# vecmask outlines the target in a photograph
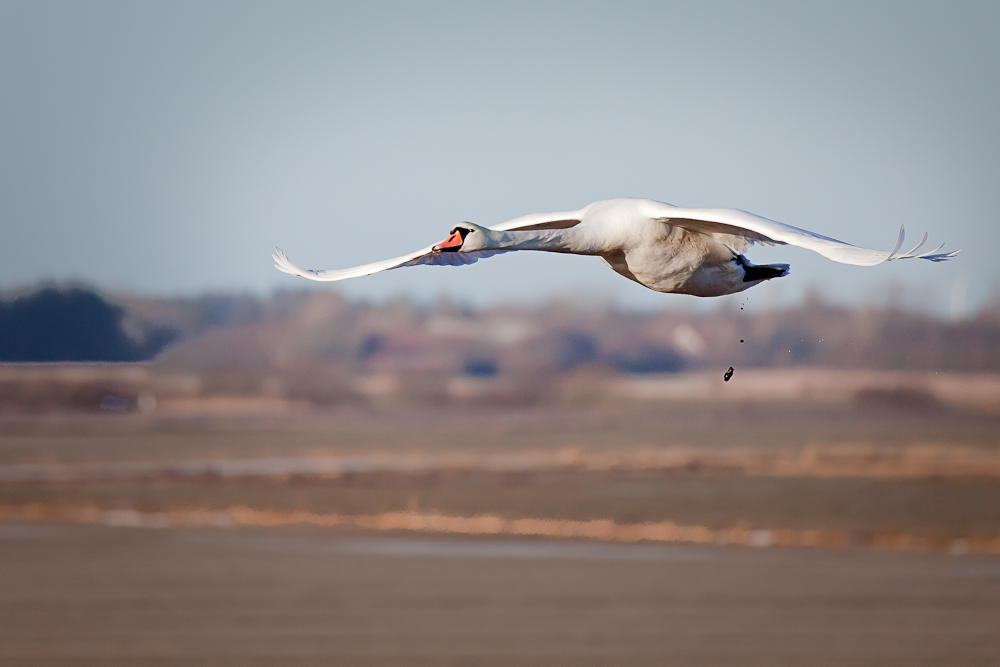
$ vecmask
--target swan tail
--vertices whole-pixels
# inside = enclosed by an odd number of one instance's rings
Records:
[[[784,264],[754,265],[745,256],[737,254],[737,261],[744,269],[745,273],[743,278],[743,282],[753,282],[772,279],[787,276],[790,272],[790,265]]]

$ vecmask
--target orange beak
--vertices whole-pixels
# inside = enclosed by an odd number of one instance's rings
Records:
[[[432,247],[432,250],[437,251],[454,251],[461,247],[463,243],[463,238],[459,231],[452,232],[448,239]]]

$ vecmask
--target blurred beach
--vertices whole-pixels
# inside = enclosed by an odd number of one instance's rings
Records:
[[[0,658],[7,664],[32,665],[321,665],[511,665],[627,664],[748,665],[994,665],[1000,655],[1000,593],[997,557],[847,550],[802,550],[534,541],[489,541],[346,535],[303,529],[233,530],[182,528],[151,530],[64,525],[0,524]]]
[[[949,664],[988,665],[1000,660],[1000,438],[1000,359],[993,344],[1000,329],[992,310],[961,323],[895,310],[848,310],[817,302],[781,312],[618,313],[565,301],[543,309],[353,304],[327,293],[164,301],[131,298],[114,307],[79,291],[20,302],[29,330],[41,304],[85,301],[106,325],[80,324],[85,331],[117,330],[118,362],[0,364],[0,657],[9,664],[609,664]]]

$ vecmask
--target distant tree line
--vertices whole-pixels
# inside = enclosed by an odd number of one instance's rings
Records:
[[[27,295],[0,302],[0,362],[131,362],[151,359],[177,336],[168,327],[155,327],[145,331],[141,339],[128,335],[123,326],[126,310],[120,306],[110,303],[94,292],[83,288],[45,288]]]
[[[353,374],[423,371],[484,377],[531,373],[557,374],[588,366],[631,375],[722,367],[816,366],[894,370],[1000,371],[1000,306],[990,306],[972,318],[953,322],[925,314],[895,309],[849,309],[813,299],[789,309],[744,311],[725,307],[698,315],[667,310],[651,313],[587,308],[565,301],[520,308],[503,307],[474,309],[443,303],[423,307],[404,301],[376,304],[352,303],[330,291],[277,293],[265,298],[249,295],[217,295],[169,299],[118,298],[116,304],[86,288],[47,288],[0,302],[0,362],[116,361],[122,362],[154,359],[192,371],[227,368],[237,375],[252,367],[265,374],[280,366],[299,363],[319,369],[326,362]]]

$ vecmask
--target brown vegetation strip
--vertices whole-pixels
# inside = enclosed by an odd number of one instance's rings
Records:
[[[114,527],[147,528],[191,527],[261,527],[306,526],[353,529],[380,532],[394,531],[486,537],[504,536],[573,539],[627,543],[639,542],[766,547],[846,548],[851,546],[898,550],[945,551],[955,555],[970,553],[1000,554],[1000,537],[986,538],[925,537],[896,533],[857,534],[840,531],[803,530],[735,527],[716,530],[702,526],[684,526],[669,521],[623,524],[608,520],[506,519],[491,515],[468,517],[416,512],[390,512],[374,515],[343,515],[334,513],[288,512],[258,510],[237,506],[224,511],[202,510],[145,512],[129,509],[104,510],[95,506],[74,507],[62,505],[31,504],[0,506],[0,521],[96,523]]]
[[[789,476],[922,478],[931,477],[1000,477],[1000,450],[938,445],[916,445],[905,447],[881,447],[858,445],[811,445],[800,448],[774,450],[739,448],[708,449],[675,447],[606,453],[567,448],[553,452],[538,451],[509,455],[490,455],[463,453],[441,454],[400,454],[166,461],[13,464],[0,466],[0,482],[146,478],[164,476],[195,478],[207,475],[236,478],[310,474],[327,475],[379,472],[433,472],[453,470],[477,470],[491,472],[526,472],[568,469],[593,471],[694,469],[737,471],[753,475]]]

